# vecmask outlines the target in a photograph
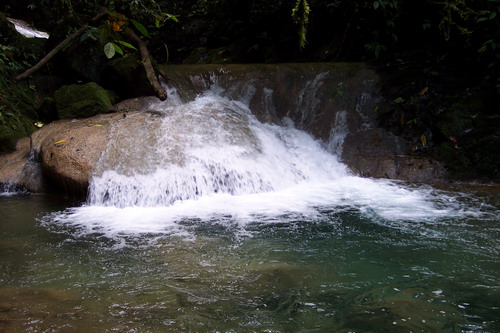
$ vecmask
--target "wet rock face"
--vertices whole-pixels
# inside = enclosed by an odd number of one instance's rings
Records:
[[[198,94],[208,89],[221,90],[222,94],[231,98],[246,100],[255,116],[263,122],[280,123],[284,117],[291,119],[296,127],[306,131],[325,143],[326,149],[337,155],[354,173],[370,177],[399,179],[418,182],[429,182],[442,181],[446,174],[442,165],[431,159],[424,159],[414,156],[409,156],[410,148],[402,139],[379,127],[377,105],[381,102],[379,78],[375,72],[362,63],[315,63],[313,64],[239,65],[200,65],[164,66],[162,71],[167,72],[171,82],[178,88],[179,93],[184,100],[192,100]]]
[[[47,184],[43,176],[40,165],[38,161],[38,156],[31,152],[30,147],[30,138],[27,137],[22,139],[17,143],[15,151],[0,158],[0,183],[7,187],[12,187],[18,189],[24,189],[33,192],[44,192],[48,190]]]
[[[374,108],[380,99],[378,91],[378,77],[375,72],[362,63],[316,63],[314,64],[211,65],[163,66],[162,71],[167,73],[172,84],[176,86],[183,100],[192,100],[197,95],[208,89],[222,90],[222,95],[247,102],[255,116],[263,122],[278,122],[284,117],[290,118],[298,128],[306,131],[326,142],[331,139],[332,126],[335,122],[338,113],[343,111],[347,113],[346,125],[351,132],[374,126],[376,114]]]
[[[377,117],[376,106],[380,101],[378,90],[378,78],[374,72],[362,64],[286,64],[282,65],[227,65],[168,66],[164,68],[184,101],[190,101],[208,89],[215,89],[225,97],[246,103],[257,118],[263,122],[279,123],[292,120],[295,126],[308,132],[323,142],[327,150],[336,155],[356,174],[369,177],[401,179],[416,182],[430,182],[441,181],[445,176],[444,168],[434,160],[408,155],[408,144],[389,132],[377,127]],[[109,145],[136,146],[133,158],[138,158],[154,147],[155,143],[145,144],[153,128],[159,126],[158,115],[148,109],[155,97],[129,99],[108,109],[118,112],[76,120],[61,120],[45,126],[31,136],[31,146],[20,152],[22,159],[10,157],[11,165],[17,164],[16,172],[0,179],[4,183],[10,179],[21,184],[19,179],[38,169],[52,183],[70,193],[85,194],[92,174],[105,151],[109,161],[112,150]],[[27,161],[32,161],[31,170],[25,168]],[[30,186],[35,192],[44,187]],[[143,133],[137,140],[132,134]],[[5,173],[0,164],[0,176]]]
[[[402,138],[395,136],[389,132],[379,128],[375,128],[347,134],[343,146],[341,157],[343,162],[347,164],[355,174],[366,177],[383,178],[404,180],[414,182],[430,183],[445,180],[446,172],[442,164],[430,158],[426,158],[422,156],[409,156],[407,153],[407,147]]]

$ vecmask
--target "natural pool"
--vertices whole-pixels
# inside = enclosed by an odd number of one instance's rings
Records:
[[[0,195],[0,332],[483,332],[500,332],[500,204],[498,187],[460,186],[444,189],[353,176],[323,144],[285,120],[282,125],[259,123],[247,105],[210,92],[190,102],[156,106],[157,123],[130,132],[117,121],[90,183],[88,200],[75,203],[54,195],[4,193]]]
[[[468,194],[417,187],[383,181],[374,181],[351,177],[343,183],[314,185],[298,190],[302,197],[315,193],[338,200],[305,204],[289,192],[238,197],[214,196],[163,208],[123,208],[86,206],[50,195],[0,195],[0,332],[419,332],[500,332],[500,227],[498,193],[467,189]],[[281,200],[299,209],[285,213],[278,213]],[[406,202],[394,203],[395,198],[384,198],[397,191],[397,197],[404,197]],[[360,190],[374,183],[378,185],[365,193]],[[245,205],[261,208],[249,211]]]

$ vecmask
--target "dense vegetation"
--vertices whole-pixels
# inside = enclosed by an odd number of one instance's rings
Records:
[[[11,17],[23,19],[52,34],[46,46],[46,52],[97,14],[103,5],[117,14],[88,28],[84,38],[77,39],[74,44],[87,43],[86,53],[73,51],[78,47],[72,44],[42,70],[47,74],[64,74],[60,79],[65,82],[81,80],[96,80],[96,73],[83,75],[75,69],[76,57],[99,74],[114,53],[135,53],[128,40],[121,32],[121,24],[133,26],[148,42],[148,49],[158,63],[242,63],[267,62],[368,61],[382,76],[385,101],[378,110],[382,126],[414,143],[414,153],[432,155],[444,161],[457,177],[500,179],[499,105],[500,75],[500,0],[427,0],[419,1],[385,0],[364,1],[354,0],[183,0],[179,1],[159,0],[10,0],[0,6],[0,11]],[[0,63],[4,82],[35,63],[41,56],[39,49],[23,47],[0,28]],[[20,112],[33,119],[33,111],[26,115],[25,107],[9,106],[7,93],[0,92],[0,126],[12,129],[12,120],[5,110],[19,118]],[[45,111],[37,117],[47,121],[51,120]]]

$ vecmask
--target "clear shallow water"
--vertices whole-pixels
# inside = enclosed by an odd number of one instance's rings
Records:
[[[319,185],[310,192],[327,194],[304,202],[293,195],[294,191],[245,197],[212,197],[182,203],[183,210],[177,207],[122,208],[82,206],[53,197],[38,195],[0,196],[0,331],[114,332],[169,332],[174,331],[217,332],[500,332],[500,260],[498,202],[494,195],[468,195],[382,182],[377,187],[380,195],[397,192],[404,202],[394,203],[395,198],[363,199],[362,187],[374,195],[373,188],[368,188],[369,180],[348,178],[334,186]],[[279,211],[280,200],[291,203],[296,210]],[[397,205],[403,214],[398,218],[394,210]],[[309,194],[301,187],[297,193]],[[408,204],[407,212],[400,208]],[[245,206],[260,208],[253,211]],[[277,206],[269,204],[273,199]]]
[[[462,193],[381,180],[364,179],[350,175],[344,166],[319,143],[289,123],[281,126],[258,123],[244,102],[231,101],[210,92],[187,104],[174,99],[174,105],[155,105],[159,121],[132,132],[117,124],[106,150],[92,179],[87,203],[70,202],[54,196],[21,194],[8,187],[0,197],[0,332],[422,332],[500,332],[500,226],[498,193]],[[334,145],[341,146],[341,137]]]

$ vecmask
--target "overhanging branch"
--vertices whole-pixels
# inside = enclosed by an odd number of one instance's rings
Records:
[[[35,65],[24,72],[15,77],[16,82],[20,81],[26,78],[32,74],[43,66],[53,57],[59,52],[67,45],[73,40],[83,33],[90,26],[87,24],[82,27],[66,38],[62,41],[55,47],[44,57]],[[96,22],[102,18],[103,16],[107,14],[107,10],[103,9],[102,11],[89,21],[92,23]]]
[[[129,28],[124,30],[125,35],[133,41],[138,46],[141,57],[141,62],[142,62],[148,79],[155,92],[157,97],[162,101],[167,99],[167,94],[161,85],[156,75],[153,67],[151,61],[149,52],[146,43],[140,38],[137,35],[134,31]]]

